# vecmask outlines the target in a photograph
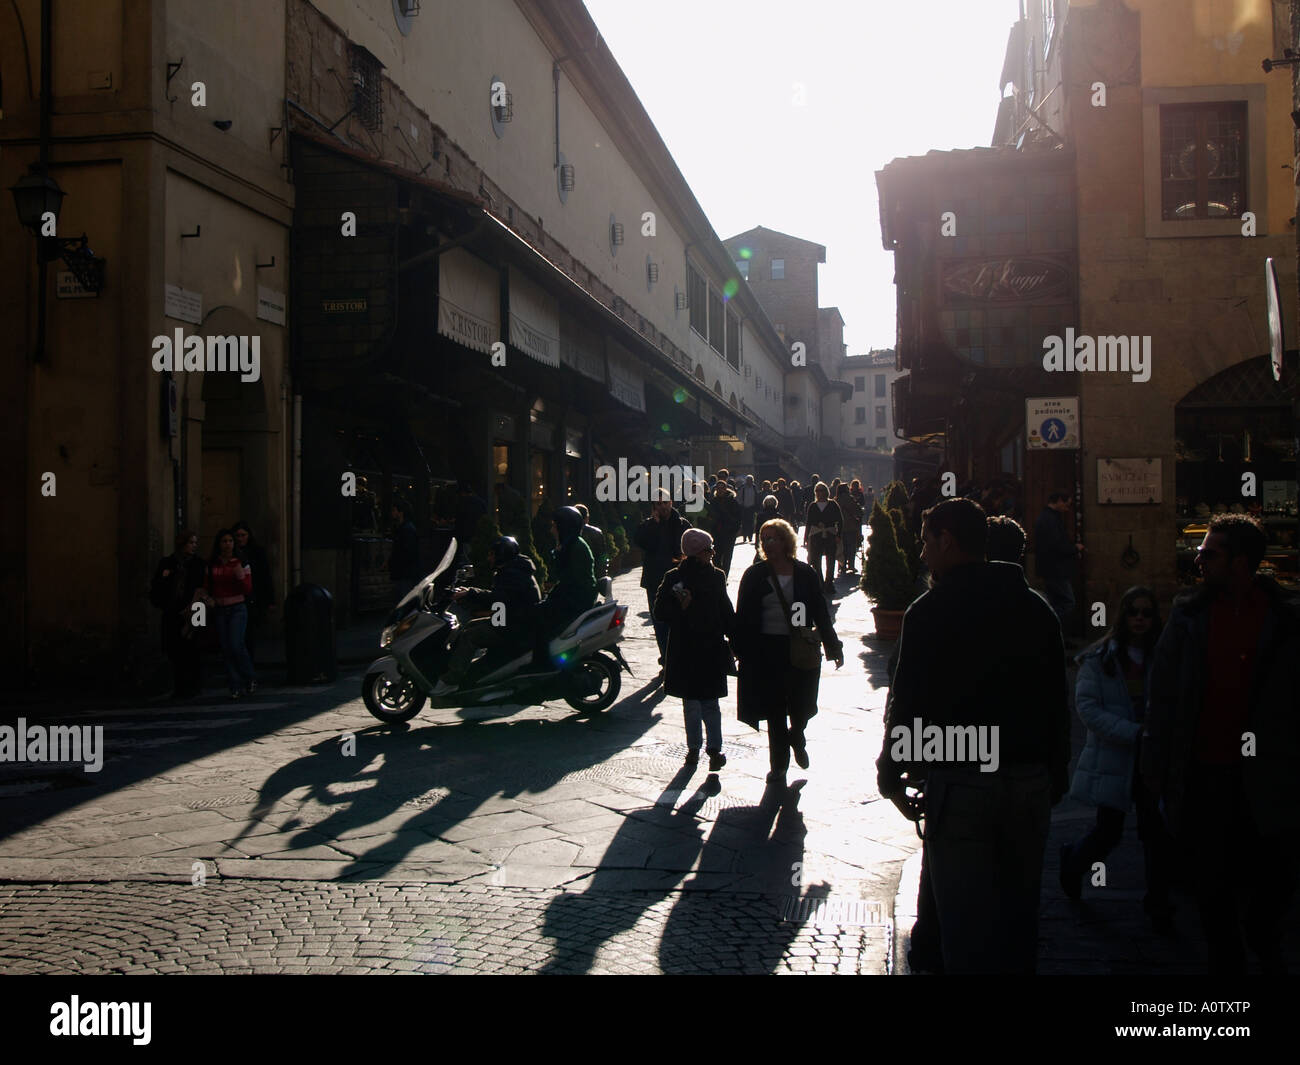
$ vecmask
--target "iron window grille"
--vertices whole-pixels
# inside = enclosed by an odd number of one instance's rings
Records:
[[[367,130],[376,131],[381,127],[383,118],[382,85],[382,65],[376,57],[362,46],[353,44],[351,50],[351,70],[353,86],[353,110],[358,119]]]

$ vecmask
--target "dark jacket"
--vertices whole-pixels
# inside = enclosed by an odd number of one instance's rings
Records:
[[[250,567],[253,584],[253,592],[249,605],[259,612],[265,612],[273,603],[273,586],[267,553],[255,539],[251,538],[242,552]]]
[[[711,509],[711,533],[717,541],[729,541],[734,540],[741,527],[743,516],[742,510],[734,495],[729,494],[713,498]]]
[[[1300,775],[1300,605],[1268,577],[1256,576],[1256,584],[1269,598],[1269,609],[1261,635],[1250,695],[1248,729],[1255,735],[1255,756],[1241,758],[1243,787],[1256,830],[1266,835],[1300,829],[1300,803],[1295,792]],[[1177,598],[1155,651],[1141,751],[1142,776],[1162,794],[1167,825],[1174,834],[1180,832],[1188,774],[1194,763],[1198,729],[1207,681],[1209,615],[1215,592],[1204,585]]]
[[[774,678],[783,678],[789,673],[800,674],[791,693],[792,709],[809,718],[815,716],[819,671],[796,671],[789,665],[788,653],[782,662],[769,661],[764,654],[764,640],[761,627],[764,598],[778,595],[772,582],[772,569],[767,561],[757,561],[745,571],[739,586],[732,648],[739,659],[738,719],[754,727],[768,717]],[[820,637],[826,658],[835,659],[842,655],[842,645],[834,629],[825,600],[822,579],[812,567],[795,559],[793,589],[789,604],[805,603],[807,617]]]
[[[764,523],[770,520],[781,518],[779,508],[770,510],[760,507],[755,515],[754,522],[754,535],[757,537],[759,531]]]
[[[666,573],[658,589],[654,606],[655,620],[669,627],[665,656],[664,693],[685,699],[712,699],[727,695],[726,675],[732,658],[726,640],[733,630],[735,615],[726,590],[726,578],[723,570],[688,559]],[[679,582],[691,591],[691,605],[684,610],[672,587]]]
[[[1073,579],[1077,573],[1078,553],[1076,546],[1069,538],[1063,516],[1046,506],[1035,522],[1034,537],[1036,575],[1046,580],[1059,579]]]
[[[805,518],[805,540],[813,550],[833,550],[836,538],[843,534],[843,515],[840,507],[834,501],[829,501],[823,510],[819,510],[815,501],[807,506]],[[816,526],[834,527],[834,532],[820,533],[813,531]]]
[[[393,581],[418,580],[423,576],[420,565],[418,535],[415,525],[408,519],[393,532],[393,546],[389,561],[389,572]]]
[[[462,601],[474,607],[491,607],[498,602],[505,604],[507,624],[513,626],[515,618],[526,619],[541,600],[541,594],[536,578],[536,567],[530,558],[520,555],[511,559],[495,573],[491,591],[471,591]]]
[[[633,536],[633,542],[643,551],[643,570],[640,586],[652,592],[656,592],[665,574],[672,566],[679,553],[682,535],[692,524],[674,508],[666,519],[660,523],[649,517],[641,522]]]
[[[608,572],[608,554],[605,537],[601,529],[588,523],[582,529],[580,535],[587,544],[592,552],[594,563],[594,576],[598,580],[606,576]]]
[[[158,565],[151,583],[150,600],[153,605],[163,610],[165,620],[170,621],[188,609],[197,590],[205,585],[207,577],[207,564],[197,555],[186,558],[183,554],[177,553],[162,559]]]
[[[772,493],[777,497],[780,516],[793,523],[798,520],[792,492],[788,486],[777,489]]]
[[[539,607],[545,623],[552,626],[569,621],[590,608],[596,600],[597,592],[594,574],[594,565],[590,548],[580,536],[576,536],[556,549],[550,571],[557,583]]]
[[[999,771],[1014,764],[1045,763],[1050,773],[1053,804],[1067,792],[1070,739],[1067,680],[1060,624],[1045,600],[1029,588],[1021,568],[1011,563],[975,562],[949,570],[940,583],[912,603],[905,614],[898,646],[898,663],[892,680],[882,751],[877,763],[879,788],[883,796],[896,791],[900,772],[924,776],[925,767],[892,760],[893,727],[940,726],[998,726]]]

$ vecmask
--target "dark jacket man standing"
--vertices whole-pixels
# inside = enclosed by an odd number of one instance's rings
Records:
[[[580,535],[592,552],[594,563],[594,574],[597,581],[608,575],[608,567],[609,559],[605,535],[600,528],[591,524],[588,507],[580,503],[574,506],[579,511],[584,523]]]
[[[1049,494],[1046,506],[1035,522],[1034,533],[1035,562],[1037,575],[1044,580],[1047,599],[1059,619],[1063,635],[1067,638],[1071,635],[1075,604],[1074,583],[1078,570],[1078,559],[1081,549],[1069,537],[1065,520],[1071,509],[1070,497],[1066,492],[1054,491]]]
[[[633,536],[633,543],[643,551],[643,571],[640,585],[646,590],[649,610],[659,650],[659,664],[663,666],[663,657],[668,632],[667,627],[655,619],[654,608],[658,588],[668,570],[674,566],[680,547],[682,533],[692,526],[674,507],[667,490],[659,489],[659,495],[652,507],[651,517],[641,522]]]
[[[947,973],[1032,973],[1036,966],[1038,899],[1051,808],[1068,790],[1069,734],[1068,690],[1060,631],[1048,604],[1029,588],[1018,565],[984,561],[987,527],[984,511],[970,499],[951,499],[926,510],[922,524],[923,559],[936,580],[933,588],[910,606],[904,618],[882,752],[877,764],[879,790],[913,820],[926,816],[925,851],[938,911],[944,968]],[[924,780],[923,807],[909,800],[903,789],[904,773],[913,787]]]
[[[1266,550],[1266,536],[1254,520],[1242,514],[1214,516],[1196,557],[1205,584],[1178,599],[1156,647],[1140,754],[1142,774],[1147,786],[1160,797],[1169,831],[1188,852],[1212,973],[1245,974],[1245,944],[1250,946],[1268,974],[1285,974],[1283,921],[1296,881],[1296,844],[1300,831],[1300,801],[1295,788],[1300,775],[1300,605],[1285,596],[1275,581],[1255,573]],[[1243,895],[1249,900],[1244,926],[1238,914]]]

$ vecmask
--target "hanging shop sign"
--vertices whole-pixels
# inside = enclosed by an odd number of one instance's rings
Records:
[[[1027,397],[1026,402],[1026,445],[1029,450],[1077,450],[1080,445],[1078,406],[1078,397]]]
[[[489,354],[493,344],[499,341],[501,337],[499,275],[495,268],[458,247],[445,252],[439,259],[438,332],[467,347]]]
[[[560,364],[560,327],[557,301],[547,292],[529,280],[513,267],[509,267],[509,336],[511,344],[545,365],[557,368]]]
[[[286,320],[286,301],[285,294],[261,285],[257,285],[257,305],[256,318],[284,326]]]
[[[197,324],[202,324],[202,293],[186,290],[178,286],[164,285],[164,313],[166,317]]]
[[[1098,459],[1098,504],[1149,504],[1162,502],[1162,460],[1158,458],[1114,458],[1110,459]]]
[[[56,275],[56,297],[60,299],[79,298],[98,298],[99,292],[83,288],[72,271],[58,271]]]

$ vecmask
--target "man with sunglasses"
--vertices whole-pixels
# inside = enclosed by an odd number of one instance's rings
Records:
[[[1256,572],[1266,550],[1266,536],[1254,518],[1224,513],[1213,518],[1196,557],[1204,584],[1179,598],[1156,648],[1142,746],[1142,773],[1147,786],[1160,798],[1167,826],[1189,856],[1212,974],[1245,974],[1247,943],[1268,974],[1285,974],[1283,920],[1296,880],[1295,849],[1300,830],[1300,800],[1294,783],[1300,775],[1300,609],[1273,580]],[[1245,901],[1244,925],[1238,908]]]

